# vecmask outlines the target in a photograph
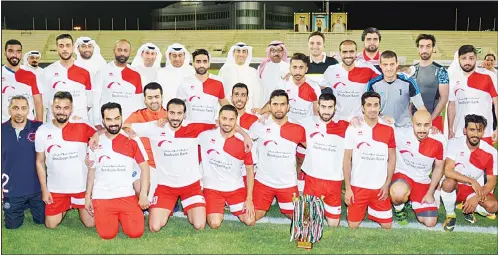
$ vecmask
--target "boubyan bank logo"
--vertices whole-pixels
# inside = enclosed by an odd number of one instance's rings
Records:
[[[54,148],[62,148],[61,146],[57,144],[55,144],[48,146],[47,151],[49,153],[50,153],[52,152]]]

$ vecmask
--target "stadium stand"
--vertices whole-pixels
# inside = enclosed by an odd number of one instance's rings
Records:
[[[307,52],[308,33],[296,33],[286,30],[218,30],[212,31],[202,30],[194,31],[190,30],[132,31],[38,31],[2,30],[2,44],[9,39],[18,39],[23,43],[25,52],[31,50],[40,50],[42,54],[42,63],[48,63],[55,62],[58,58],[55,48],[55,37],[62,33],[70,33],[75,39],[81,36],[88,36],[94,38],[100,46],[102,54],[107,61],[113,58],[112,48],[115,41],[123,38],[128,39],[132,45],[132,52],[143,43],[151,42],[159,46],[163,53],[169,45],[175,42],[181,43],[191,52],[198,48],[205,48],[210,51],[213,57],[225,57],[231,45],[237,42],[241,41],[253,46],[253,57],[258,58],[264,57],[267,45],[271,40],[279,39],[285,42],[290,53],[299,52]],[[497,53],[496,42],[498,32],[487,31],[483,32],[471,31],[419,31],[381,30],[382,35],[381,50],[389,49],[395,51],[400,57],[401,64],[409,65],[419,58],[415,46],[415,39],[419,33],[427,33],[435,35],[437,40],[436,47],[436,52],[433,59],[438,60],[452,60],[454,52],[463,44],[472,44],[480,50],[479,59],[483,58],[486,53]],[[354,39],[358,44],[361,51],[362,45],[360,38],[362,30],[353,30],[343,34],[326,34],[325,50],[329,53],[335,53],[340,42],[346,39]],[[3,53],[1,58],[5,60]]]

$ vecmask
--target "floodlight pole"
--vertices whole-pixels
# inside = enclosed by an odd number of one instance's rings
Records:
[[[467,33],[469,31],[470,17],[468,17],[467,29]]]
[[[139,18],[137,18],[137,30],[139,30]]]
[[[98,30],[100,31],[101,30],[100,17],[98,19]]]
[[[124,18],[124,29],[126,32],[127,28],[127,20],[128,19]]]
[[[60,32],[61,29],[60,16],[58,19],[58,28]]]
[[[84,21],[84,30],[88,30],[87,27],[87,20],[85,16]]]
[[[111,29],[113,32],[114,25],[113,27],[114,22],[113,24],[113,18],[111,18]]]
[[[32,21],[33,25],[32,23],[33,27],[33,30],[35,30],[35,17],[33,17]]]
[[[47,18],[45,16],[45,25],[47,31],[48,29]]]
[[[481,31],[481,25],[482,21],[481,17],[479,17],[479,31]]]

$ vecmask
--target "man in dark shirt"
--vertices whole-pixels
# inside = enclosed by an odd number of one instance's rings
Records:
[[[25,209],[29,208],[33,217],[33,221],[37,224],[44,224],[45,214],[45,204],[42,200],[40,184],[37,174],[35,161],[36,155],[34,142],[37,129],[43,123],[27,120],[29,109],[28,101],[26,97],[18,95],[13,97],[10,102],[9,109],[10,119],[2,124],[1,142],[2,146],[1,150],[2,164],[1,162],[2,176],[2,190],[3,206],[5,218],[5,227],[8,229],[16,229],[23,225],[24,217],[24,213]]]
[[[310,61],[306,75],[308,79],[307,81],[312,81],[321,87],[322,93],[333,93],[331,88],[326,86],[323,75],[328,67],[339,63],[334,57],[328,57],[324,51],[325,35],[318,31],[312,33],[309,35],[308,44],[310,55],[309,54]]]

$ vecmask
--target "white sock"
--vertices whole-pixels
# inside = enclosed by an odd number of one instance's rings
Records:
[[[475,212],[479,213],[483,215],[487,215],[488,213],[481,205],[477,205],[476,210],[475,208]]]
[[[455,215],[456,193],[457,192],[454,192],[448,193],[442,190],[441,191],[441,198],[446,211],[446,215]]]
[[[437,188],[434,192],[434,198],[438,209],[439,209],[441,202],[441,190],[437,190]]]
[[[396,211],[400,211],[405,207],[405,203],[403,203],[399,205],[393,205],[393,207],[394,207]]]

